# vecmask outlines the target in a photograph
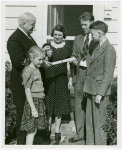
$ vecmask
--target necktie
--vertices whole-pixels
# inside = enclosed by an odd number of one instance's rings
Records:
[[[84,62],[86,60],[86,56],[88,52],[88,50],[89,44],[88,46],[89,42],[89,35],[88,33],[84,42],[83,51],[84,52],[80,55],[83,55],[81,57]]]

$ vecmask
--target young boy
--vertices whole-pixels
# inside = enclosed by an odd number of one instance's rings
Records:
[[[96,42],[98,42],[98,46],[94,49],[92,53],[89,52],[86,59],[87,63],[87,74],[84,86],[84,90],[87,94],[87,98],[86,119],[86,145],[106,145],[106,135],[104,131],[102,130],[102,126],[104,125],[107,115],[106,105],[107,106],[109,101],[109,97],[111,93],[111,80],[112,82],[116,61],[116,53],[114,47],[111,45],[106,37],[106,33],[108,30],[108,25],[101,21],[96,21],[90,25],[92,39]]]

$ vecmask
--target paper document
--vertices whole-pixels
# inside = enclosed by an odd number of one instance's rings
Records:
[[[70,58],[58,61],[54,62],[52,62],[52,65],[60,64],[63,63],[71,61],[72,61],[76,58],[72,57],[74,58]]]

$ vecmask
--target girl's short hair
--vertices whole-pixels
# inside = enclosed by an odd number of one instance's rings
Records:
[[[54,35],[54,31],[56,31],[54,30],[59,31],[63,33],[63,37],[65,40],[66,36],[66,29],[63,25],[59,24],[55,26],[52,30],[51,37],[55,36]]]
[[[32,46],[28,52],[27,55],[26,62],[27,60],[27,64],[28,66],[31,62],[30,58],[33,57],[31,58],[35,58],[39,56],[40,55],[44,56],[45,58],[45,53],[40,47],[36,46]]]

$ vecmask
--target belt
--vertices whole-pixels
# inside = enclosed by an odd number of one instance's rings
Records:
[[[78,67],[83,70],[87,70],[87,67],[81,66]]]

